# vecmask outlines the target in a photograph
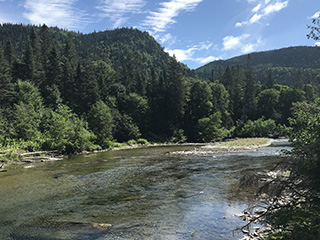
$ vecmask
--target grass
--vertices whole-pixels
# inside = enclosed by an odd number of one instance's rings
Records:
[[[225,142],[220,143],[219,146],[233,147],[250,146],[256,146],[268,144],[269,140],[268,138],[241,138],[239,139],[233,140]]]

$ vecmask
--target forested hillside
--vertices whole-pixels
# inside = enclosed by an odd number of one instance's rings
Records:
[[[263,71],[263,78],[256,74],[262,62],[254,54],[245,56],[245,61],[233,66],[225,65],[218,69],[219,74],[215,73],[204,79],[197,79],[196,73],[200,74],[200,70],[192,71],[167,54],[148,32],[125,28],[88,34],[82,34],[45,26],[32,26],[5,24],[0,27],[0,144],[3,149],[23,148],[31,151],[38,150],[59,150],[63,152],[72,152],[112,147],[115,141],[122,142],[145,142],[145,138],[151,141],[188,141],[207,142],[226,137],[243,136],[277,136],[286,134],[292,103],[303,101],[313,102],[317,101],[319,89],[316,75],[307,82],[309,72],[294,70],[298,73],[289,86],[278,84],[276,68],[295,68],[294,62],[282,60]],[[316,63],[299,57],[302,63],[317,71]],[[306,48],[307,51],[317,50]]]
[[[267,80],[267,71],[272,71],[275,83],[293,86],[297,79],[300,78],[305,83],[315,82],[320,83],[320,50],[316,47],[290,47],[276,50],[261,52],[250,53],[258,81],[262,83]],[[238,65],[242,65],[246,63],[247,55],[243,55],[226,60],[220,60],[209,63],[195,70],[199,77],[206,79],[211,78],[212,74],[216,77],[227,67],[237,67]]]

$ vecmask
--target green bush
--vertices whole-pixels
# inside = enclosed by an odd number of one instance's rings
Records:
[[[140,138],[137,140],[138,145],[139,144],[146,145],[150,144],[146,139]]]
[[[68,106],[62,105],[55,111],[51,111],[47,117],[45,124],[45,140],[42,147],[47,150],[58,150],[65,153],[73,153],[79,151],[95,149],[96,148],[93,142],[96,138],[94,134],[88,130],[87,124],[84,120],[79,118],[76,114],[74,114]]]
[[[174,131],[174,134],[170,141],[173,142],[177,142],[181,143],[186,142],[187,138],[184,134],[184,130],[182,129],[177,130],[179,131]]]
[[[200,141],[207,142],[213,141],[213,140],[225,137],[227,134],[227,132],[225,128],[221,126],[222,122],[221,117],[221,112],[217,112],[206,118],[203,118],[198,120],[198,133],[199,137],[198,137]]]
[[[107,149],[117,148],[126,146],[129,144],[125,143],[121,143],[114,141],[112,141],[108,139],[104,141],[104,147]]]
[[[133,139],[131,140],[130,140],[126,143],[130,146],[138,144],[137,143],[137,141]]]
[[[10,149],[5,151],[4,150],[4,154],[0,156],[0,160],[3,161],[7,162],[7,161],[11,160],[18,161],[19,159],[19,155],[16,149]]]
[[[276,125],[274,120],[272,119],[264,120],[264,116],[254,121],[248,120],[245,124],[242,122],[238,122],[237,125],[238,125],[236,130],[235,131],[235,135],[239,137],[267,137],[270,135],[274,135],[276,130]]]

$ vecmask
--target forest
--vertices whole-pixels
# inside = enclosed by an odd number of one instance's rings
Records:
[[[148,33],[134,29],[124,28],[88,34],[76,33],[52,27],[8,24],[1,24],[0,29],[0,146],[4,149],[21,148],[29,151],[44,150],[58,150],[64,153],[73,153],[85,150],[105,149],[114,146],[117,142],[144,143],[148,141],[155,142],[208,142],[231,137],[256,137],[267,136],[271,137],[286,136],[290,130],[288,118],[292,116],[291,108],[295,102],[317,103],[319,96],[319,69],[314,68],[306,70],[304,61],[300,66],[301,55],[320,55],[317,48],[298,48],[299,57],[290,59],[291,79],[284,81],[275,68],[286,68],[275,61],[272,66],[258,67],[254,63],[252,55],[241,56],[246,59],[236,65],[226,65],[220,64],[218,68],[212,68],[209,75],[201,74],[200,70],[191,70],[166,53],[162,47]],[[287,56],[291,56],[292,49],[288,49]],[[256,68],[263,73],[258,76]]]

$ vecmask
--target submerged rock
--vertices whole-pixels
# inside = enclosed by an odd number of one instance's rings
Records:
[[[103,223],[92,223],[92,226],[95,228],[106,229],[112,227],[112,225],[111,224]]]

